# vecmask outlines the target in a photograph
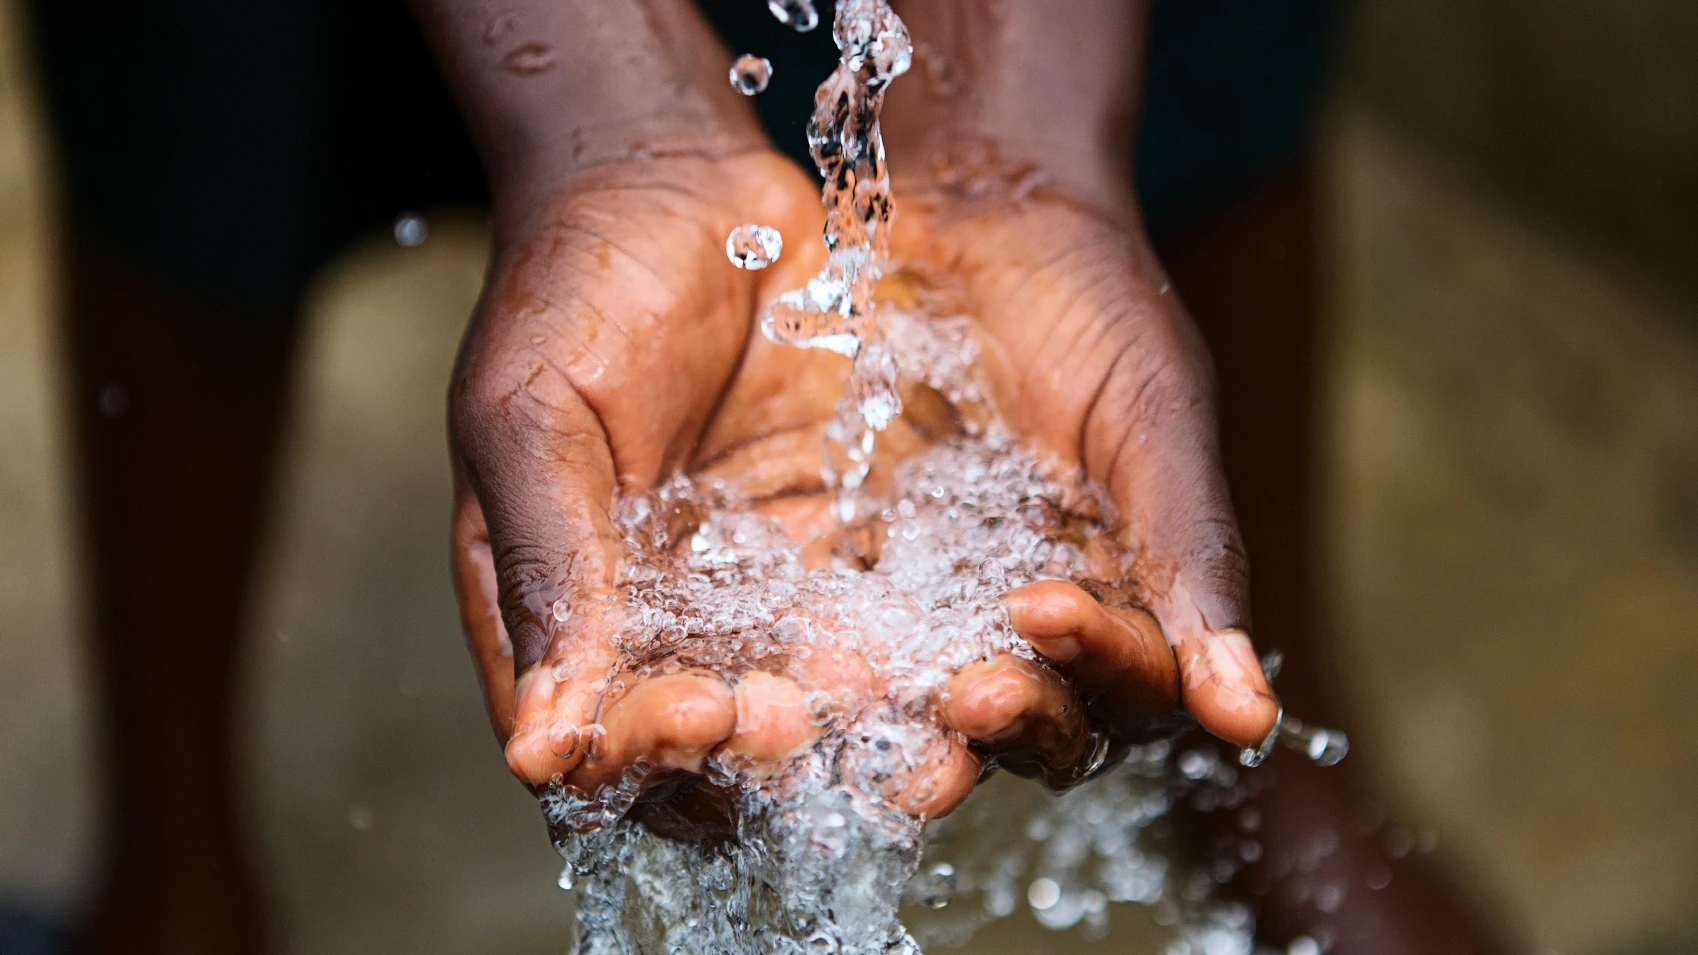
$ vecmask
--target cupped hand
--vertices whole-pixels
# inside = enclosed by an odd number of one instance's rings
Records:
[[[839,710],[850,711],[883,693],[871,668],[845,654],[821,653],[781,674],[751,673],[734,679],[699,669],[644,676],[620,670],[615,578],[623,555],[610,510],[618,493],[650,485],[675,469],[733,480],[805,542],[833,534],[817,464],[823,430],[842,391],[846,363],[837,356],[774,345],[757,333],[757,318],[778,293],[801,285],[818,266],[819,205],[812,184],[786,161],[763,152],[722,159],[669,158],[605,167],[581,175],[499,237],[488,284],[462,348],[451,395],[451,427],[457,482],[453,553],[457,593],[494,725],[515,776],[536,788],[556,779],[587,793],[620,780],[639,761],[660,770],[650,781],[701,771],[710,755],[745,765],[777,765],[819,735],[806,694],[827,689]],[[1074,780],[1096,745],[1088,713],[1115,735],[1131,735],[1175,711],[1178,674],[1157,622],[1141,611],[1102,607],[1074,585],[1046,581],[1008,595],[1009,619],[1057,669],[1005,657],[956,673],[942,702],[944,733],[919,787],[892,780],[889,794],[910,811],[936,816],[965,799],[988,752],[1061,785]],[[786,256],[764,272],[738,272],[724,258],[725,235],[744,221],[773,225],[791,240]],[[896,454],[924,443],[924,431],[900,420],[880,446]]]
[[[1115,507],[1115,542],[1138,601],[1155,616],[1102,606],[1079,587],[1047,581],[1009,594],[1010,621],[1090,700],[1089,710],[1114,733],[1161,722],[1163,704],[1177,703],[1209,731],[1238,746],[1258,746],[1272,733],[1280,712],[1248,637],[1248,567],[1221,467],[1211,364],[1203,344],[1147,244],[1129,200],[1097,207],[1030,188],[1031,183],[952,183],[947,180],[907,189],[893,241],[895,255],[930,286],[951,290],[979,324],[986,368],[999,410],[1015,431],[1050,458],[1106,488]],[[1062,728],[1063,692],[1052,673],[1005,658],[981,666],[999,669],[998,693],[1021,701],[1034,716],[1022,722],[1026,733],[1049,733],[1052,752],[1080,731]],[[964,705],[980,696],[954,693],[951,718],[970,738],[986,737]]]

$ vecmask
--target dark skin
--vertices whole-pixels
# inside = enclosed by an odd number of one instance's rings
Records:
[[[814,453],[823,393],[835,394],[842,371],[773,361],[747,324],[773,292],[797,285],[816,264],[817,194],[771,153],[724,77],[725,56],[686,4],[516,3],[491,13],[481,4],[420,0],[495,178],[498,253],[455,389],[460,494],[455,537],[457,587],[498,733],[511,745],[516,698],[551,714],[564,695],[537,683],[535,661],[595,651],[594,641],[552,640],[526,605],[526,572],[578,551],[613,561],[598,530],[615,487],[682,465],[738,467],[722,450],[753,434],[788,435]],[[1172,557],[1141,565],[1154,615],[1110,613],[1062,584],[1008,597],[1015,624],[1072,679],[999,661],[957,676],[948,724],[996,749],[1037,754],[1030,772],[1066,768],[1077,750],[1078,724],[1056,716],[1081,691],[1126,702],[1097,715],[1131,733],[1151,715],[1185,706],[1236,744],[1272,721],[1254,681],[1223,678],[1211,636],[1249,626],[1242,558],[1212,435],[1217,410],[1224,410],[1228,451],[1251,479],[1313,460],[1300,375],[1272,375],[1233,331],[1213,342],[1229,385],[1257,381],[1257,398],[1219,406],[1195,331],[1163,284],[1123,184],[1125,131],[1135,108],[1142,10],[1116,4],[1031,24],[1042,43],[1010,50],[1011,30],[971,32],[979,6],[902,5],[913,32],[972,75],[951,102],[926,102],[921,64],[896,86],[886,115],[893,165],[903,206],[897,250],[919,269],[994,304],[1010,274],[1050,292],[1049,327],[1099,328],[1122,335],[1138,321],[1159,332],[1131,337],[1088,398],[1002,374],[997,400],[1008,415],[1072,405],[1075,415],[1026,414],[1028,440],[1152,505],[1119,530],[1128,546]],[[83,949],[98,952],[253,952],[265,947],[231,781],[234,653],[251,551],[285,391],[291,308],[270,316],[197,300],[75,240],[67,260],[67,352],[95,589],[94,618],[112,822],[106,873]],[[658,752],[686,770],[717,746],[776,762],[806,735],[793,723],[798,674],[728,687],[707,675],[629,695],[606,767]],[[698,334],[652,353],[610,352],[585,321],[542,330],[556,367],[617,371],[660,400],[636,409],[611,385],[576,384],[540,407],[590,413],[532,428],[488,413],[532,368],[521,302],[599,302],[583,280],[620,262],[596,284],[622,290],[619,320],[657,331],[681,314]],[[1196,296],[1243,267],[1234,222],[1194,238],[1188,256],[1169,260],[1207,332],[1233,328],[1260,309],[1303,311],[1302,295],[1276,282],[1240,295]],[[1382,892],[1377,942],[1333,951],[1453,953],[1484,950],[1446,895]],[[967,116],[1017,183],[1025,165],[1042,169],[1044,187],[1030,195],[965,188],[914,131]],[[1330,776],[1293,763],[1266,802],[1269,852],[1357,804]],[[714,264],[659,295],[637,256],[554,240],[611,211],[670,268]],[[1259,554],[1306,510],[1290,475],[1272,483],[1235,478],[1249,538]],[[785,260],[759,276],[732,271],[721,258],[724,232],[741,220],[779,224],[789,241]],[[1116,435],[1112,399],[1141,355],[1164,356],[1170,400],[1124,406]],[[1129,468],[1114,440],[1151,412],[1179,448]],[[1260,631],[1292,650],[1306,631],[1303,605],[1259,604]],[[1035,332],[985,307],[987,340],[1023,356]],[[970,750],[935,773],[947,781],[919,811],[943,810],[969,784]],[[532,731],[514,766],[529,782],[541,771],[566,771]],[[501,62],[529,42],[550,45],[548,69],[510,71]],[[1316,667],[1294,653],[1287,694],[1306,716],[1322,712],[1293,681]],[[1273,942],[1304,928],[1313,914],[1272,907]],[[109,418],[98,398],[114,381],[126,388],[126,410]],[[1020,66],[1038,85],[1014,84],[981,65]],[[1039,251],[1017,241],[1026,226],[1051,231]],[[1002,5],[1005,27],[1033,14],[1022,5]],[[1053,366],[1090,371],[1099,350]],[[1294,592],[1264,572],[1261,594]],[[563,516],[536,503],[550,497],[576,507]],[[1393,889],[1422,884],[1400,867]],[[1091,69],[1043,69],[1090,59]]]
[[[470,329],[450,400],[460,487],[454,556],[467,630],[511,769],[533,787],[555,777],[587,790],[617,778],[636,758],[691,772],[716,751],[776,762],[810,739],[796,692],[822,676],[799,672],[728,686],[714,673],[663,676],[606,699],[590,681],[610,666],[617,610],[556,629],[545,617],[554,596],[570,594],[575,606],[605,606],[620,557],[606,514],[614,494],[680,468],[746,477],[723,451],[754,448],[767,467],[812,472],[818,433],[843,372],[828,357],[781,354],[751,330],[768,301],[815,270],[818,252],[795,238],[818,232],[813,192],[776,165],[722,74],[728,55],[683,5],[661,2],[588,12],[556,4],[509,7],[511,36],[489,45],[483,16],[447,0],[420,4],[469,116],[493,115],[483,136],[498,193],[528,197],[514,207],[498,201],[493,278]],[[1081,692],[1116,731],[1130,735],[1153,716],[1181,708],[1231,745],[1254,745],[1272,728],[1277,707],[1249,643],[1248,569],[1217,442],[1218,402],[1209,353],[1152,251],[1125,180],[1145,17],[1142,3],[1000,4],[989,17],[974,3],[899,3],[921,51],[916,71],[947,65],[940,78],[895,83],[885,113],[890,160],[903,203],[892,252],[920,280],[954,289],[977,319],[999,410],[1035,448],[1108,489],[1120,511],[1115,541],[1128,553],[1149,614],[1114,614],[1067,584],[1045,584],[1008,595],[1012,623],[1055,665],[1054,670],[999,660],[957,674],[943,707],[943,723],[976,745],[921,773],[935,781],[909,810],[940,815],[966,795],[980,752],[1036,754],[1036,770],[1050,776],[1079,754]],[[720,238],[737,222],[772,223],[791,240],[780,264],[752,278],[725,269],[718,259]],[[527,44],[560,52],[560,69],[523,79],[501,68],[503,51]],[[1411,951],[1471,951],[1478,937],[1455,917],[1456,931],[1412,942]],[[599,759],[586,760],[574,736],[599,711],[609,733]],[[573,63],[617,63],[646,78],[641,90],[614,70],[575,71]],[[554,110],[534,124],[526,120],[539,95]],[[1273,934],[1293,935],[1305,922],[1273,919]],[[790,524],[805,543],[818,526],[802,518]]]
[[[557,777],[587,791],[618,778],[637,758],[686,772],[719,749],[775,757],[807,741],[800,693],[780,687],[730,687],[714,673],[627,680],[624,695],[608,698],[594,684],[613,664],[618,607],[610,597],[620,556],[607,510],[621,487],[645,486],[675,468],[700,469],[741,448],[747,461],[786,461],[797,474],[813,470],[817,432],[828,419],[843,365],[830,355],[798,354],[755,334],[756,318],[778,292],[803,284],[821,252],[792,239],[794,253],[755,275],[732,271],[719,259],[723,236],[740,221],[773,224],[792,238],[820,230],[813,186],[762,143],[748,106],[723,81],[727,55],[694,11],[682,4],[580,10],[575,5],[539,4],[516,13],[511,41],[486,42],[491,26],[472,7],[425,3],[426,22],[487,148],[498,198],[491,280],[467,336],[451,394],[451,424],[460,478],[456,579],[494,720],[514,772],[535,787]],[[978,320],[999,405],[1016,429],[1060,466],[1107,486],[1121,513],[1118,545],[1135,556],[1134,573],[1155,616],[1107,612],[1075,586],[1045,585],[1009,595],[1011,621],[1058,665],[1054,670],[1004,659],[959,673],[941,709],[947,727],[991,750],[1019,748],[1054,770],[1083,752],[1082,707],[1061,672],[1074,670],[1101,682],[1099,701],[1113,727],[1131,728],[1151,713],[1181,706],[1238,746],[1266,737],[1277,714],[1246,634],[1247,572],[1219,465],[1208,356],[1137,228],[1130,194],[1107,174],[1118,152],[1063,171],[1043,198],[958,198],[945,190],[923,190],[899,224],[894,248],[926,279],[956,287]],[[1107,58],[1140,43],[1141,12],[1116,3],[1038,34],[1060,50],[1087,35]],[[1079,110],[1081,121],[1057,132],[1096,150],[1115,139],[1133,114],[1125,83],[1103,79]],[[938,816],[964,798],[979,770],[977,752],[959,743],[907,809]],[[915,168],[926,145],[903,131],[958,111],[892,99],[889,116],[905,110],[909,127],[891,120],[891,158]],[[528,133],[536,81],[592,113],[555,120],[554,109]],[[558,50],[559,70],[533,76],[505,69],[509,47]],[[653,101],[606,71],[572,65],[630,62]],[[578,734],[593,721],[607,727],[604,758],[588,759]],[[601,138],[597,147],[560,154],[561,145],[628,132],[625,154]],[[777,736],[744,729],[737,714],[755,708],[776,713],[761,725]],[[565,627],[554,626],[547,609],[561,596],[579,608]],[[1001,122],[1043,107],[1042,92],[1006,106]],[[1021,376],[1001,357],[1037,357]],[[854,707],[863,687],[844,687],[843,706]],[[621,88],[611,105],[599,96],[602,85]],[[795,674],[798,687],[827,677]]]

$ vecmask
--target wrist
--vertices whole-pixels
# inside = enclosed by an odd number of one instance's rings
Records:
[[[1131,132],[1140,96],[1141,59],[1147,4],[1138,0],[1076,0],[1067,4],[1001,4],[993,17],[960,0],[897,0],[915,42],[915,67],[889,89],[883,123],[893,172],[912,185],[945,192],[974,191],[971,183],[1022,193],[1039,187],[1108,212],[1130,209]]]

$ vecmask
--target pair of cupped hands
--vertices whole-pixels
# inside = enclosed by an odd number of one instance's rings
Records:
[[[535,789],[557,781],[591,795],[642,763],[650,782],[702,772],[710,757],[755,769],[778,766],[822,732],[807,700],[822,690],[843,713],[883,694],[872,669],[840,653],[814,653],[780,673],[620,673],[618,576],[622,543],[612,517],[616,496],[649,486],[678,470],[731,482],[764,501],[799,535],[829,534],[819,473],[822,433],[842,392],[847,363],[839,356],[771,343],[759,331],[760,316],[780,293],[802,286],[823,262],[820,193],[804,172],[773,151],[758,148],[720,156],[674,155],[606,162],[575,174],[499,228],[489,278],[462,347],[449,398],[456,487],[452,561],[462,617],[494,726],[513,774]],[[1132,741],[1186,712],[1214,735],[1240,746],[1258,745],[1273,729],[1279,711],[1248,637],[1247,567],[1219,461],[1211,363],[1135,220],[1044,193],[965,196],[934,184],[898,184],[892,255],[905,269],[952,288],[976,323],[976,341],[996,409],[1019,437],[1054,464],[1105,487],[1115,510],[1113,546],[1147,611],[1107,608],[1075,584],[1044,580],[1005,595],[1009,621],[1049,665],[1003,656],[955,672],[934,708],[948,742],[914,781],[893,780],[889,795],[906,811],[935,818],[966,798],[988,757],[1050,781],[1074,779],[1099,737]],[[760,272],[738,271],[725,256],[726,235],[743,222],[776,226],[786,240],[782,259]],[[711,791],[707,782],[654,792]]]

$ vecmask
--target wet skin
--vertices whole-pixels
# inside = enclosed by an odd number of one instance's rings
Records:
[[[810,181],[784,159],[756,149],[721,159],[672,157],[601,166],[563,186],[496,255],[489,284],[465,342],[450,401],[459,490],[454,539],[455,575],[467,632],[510,769],[532,787],[557,779],[588,792],[616,780],[639,759],[673,771],[699,772],[711,754],[760,765],[780,761],[816,738],[801,690],[825,689],[847,715],[884,690],[865,663],[820,653],[782,673],[730,682],[711,672],[679,672],[643,679],[614,672],[620,608],[612,594],[621,552],[608,510],[620,490],[649,485],[676,467],[740,482],[803,539],[831,534],[817,471],[821,432],[843,387],[843,359],[766,342],[755,326],[768,301],[805,281],[820,264],[818,197]],[[1214,453],[1205,362],[1182,314],[1157,293],[1159,269],[1128,232],[1065,202],[1036,198],[957,220],[942,198],[903,222],[896,248],[930,250],[919,271],[957,290],[980,322],[998,407],[1034,446],[1109,488],[1124,518],[1116,532],[1154,614],[1105,608],[1071,583],[1041,582],[1006,596],[1011,623],[1053,666],[1003,658],[968,667],[952,678],[938,714],[949,731],[943,757],[919,771],[925,785],[892,787],[909,811],[940,816],[968,795],[986,753],[1050,780],[1067,780],[1091,750],[1085,711],[1112,734],[1132,738],[1182,706],[1207,728],[1241,746],[1267,735],[1278,711],[1241,629],[1242,560]],[[724,235],[742,221],[775,225],[789,240],[784,258],[758,274],[735,271],[723,256]],[[923,428],[899,421],[884,443],[895,454],[924,444]],[[1075,254],[1039,256],[1023,235]],[[550,611],[563,596],[573,611],[563,624]],[[1028,355],[1021,375],[997,355]]]

